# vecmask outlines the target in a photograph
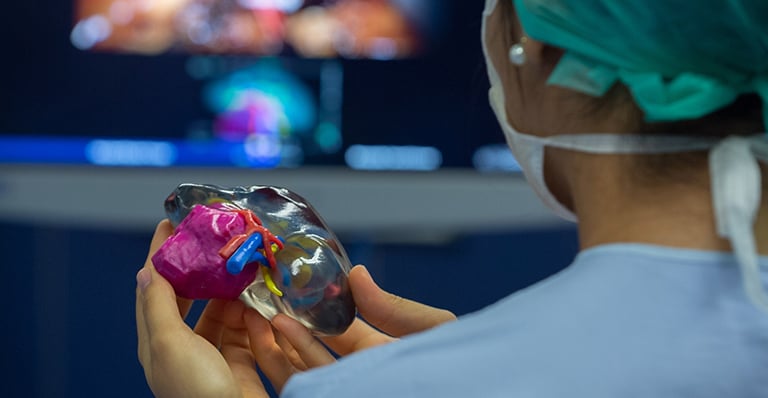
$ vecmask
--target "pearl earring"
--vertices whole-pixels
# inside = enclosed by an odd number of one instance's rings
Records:
[[[526,61],[526,56],[524,46],[526,39],[525,37],[522,37],[519,43],[514,44],[510,49],[508,55],[511,63],[517,66],[522,66]]]

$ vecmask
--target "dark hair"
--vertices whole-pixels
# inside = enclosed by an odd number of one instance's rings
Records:
[[[629,115],[634,120],[629,121],[629,131],[635,131],[640,134],[677,135],[690,135],[702,137],[725,137],[731,135],[750,135],[764,132],[762,100],[758,94],[745,94],[740,96],[730,105],[697,119],[684,120],[669,122],[645,122],[643,113],[637,106],[628,89],[622,84],[616,84],[605,96],[591,99],[592,112],[609,112],[630,107]],[[697,184],[708,184],[707,179],[699,180],[691,178],[696,175],[696,171],[707,170],[708,152],[685,152],[681,153],[636,156],[631,158],[633,174],[637,180],[650,183]]]
[[[697,119],[693,119],[667,122],[648,122],[644,120],[644,116],[641,109],[637,108],[637,119],[633,130],[646,134],[674,134],[704,136],[709,136],[713,137],[733,135],[748,135],[760,133],[765,131],[763,116],[762,100],[758,94],[745,94],[736,98],[734,102],[727,106]],[[597,111],[608,110],[617,106],[625,106],[629,101],[636,107],[628,89],[623,84],[617,84],[607,95],[593,99],[594,107]]]

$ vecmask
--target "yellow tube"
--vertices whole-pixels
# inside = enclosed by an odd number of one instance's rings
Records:
[[[266,286],[271,292],[279,297],[283,297],[283,293],[278,289],[271,276],[269,268],[261,264],[260,270],[261,268],[262,275],[265,282]]]

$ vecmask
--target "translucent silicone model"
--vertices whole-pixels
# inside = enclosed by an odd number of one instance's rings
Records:
[[[302,197],[284,188],[260,186],[225,188],[212,185],[182,184],[165,200],[166,213],[174,227],[179,226],[190,213],[213,213],[219,211],[241,215],[238,222],[226,222],[235,230],[222,232],[221,219],[227,215],[210,214],[208,218],[219,222],[207,222],[211,235],[223,236],[213,248],[219,255],[227,256],[226,269],[236,284],[239,277],[255,278],[239,295],[239,299],[269,319],[281,312],[297,320],[318,335],[336,335],[344,332],[354,319],[356,312],[347,277],[351,265],[341,244],[312,206]],[[242,221],[250,216],[254,218],[250,222],[253,228],[244,227]],[[252,233],[258,224],[264,227],[265,231]]]

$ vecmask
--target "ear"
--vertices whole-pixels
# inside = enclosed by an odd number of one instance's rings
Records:
[[[526,56],[527,62],[535,66],[540,68],[548,73],[552,71],[557,64],[564,53],[564,50],[544,43],[529,37],[524,40],[523,46]]]

